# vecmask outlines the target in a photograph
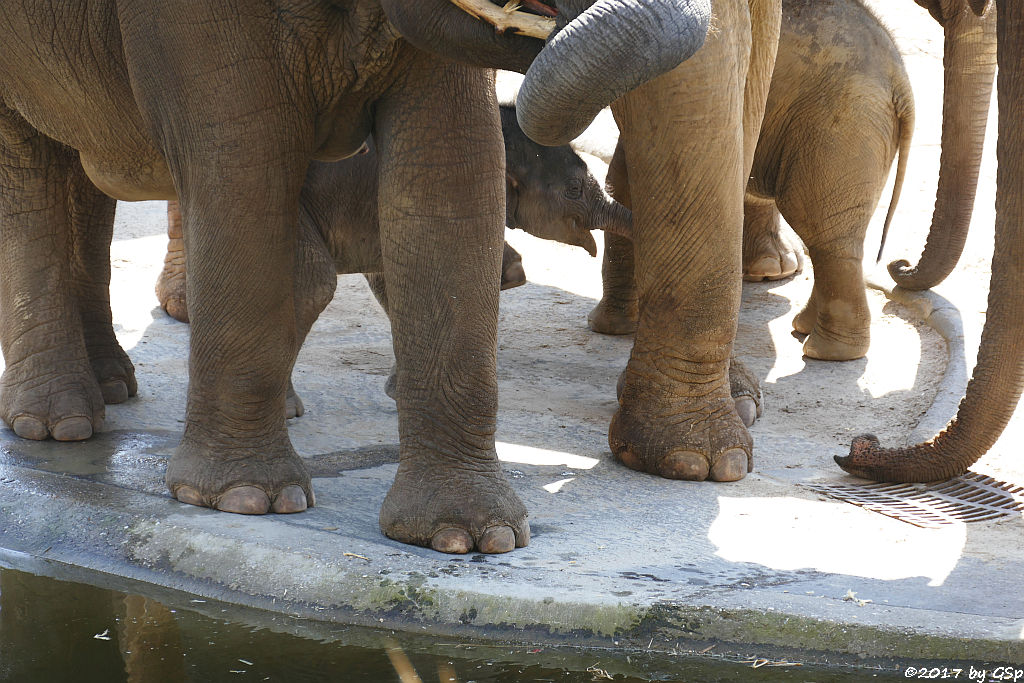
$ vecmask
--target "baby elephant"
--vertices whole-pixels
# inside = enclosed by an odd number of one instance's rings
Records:
[[[900,55],[889,33],[859,0],[784,0],[778,55],[744,204],[744,251],[779,234],[779,212],[806,244],[815,274],[810,301],[794,320],[795,331],[805,335],[804,354],[824,361],[861,358],[868,350],[870,318],[861,264],[866,231],[885,184],[893,158],[899,152],[894,191],[886,221],[887,230],[903,183],[914,118],[912,90]],[[636,318],[632,249],[627,241],[613,237],[606,241],[604,272],[604,297],[589,317],[594,331],[621,334],[635,330]],[[618,148],[608,171],[612,195],[629,206],[627,168]],[[744,264],[754,259],[745,252]]]
[[[386,287],[381,273],[381,249],[377,209],[377,158],[371,141],[365,153],[337,163],[311,163],[302,191],[299,210],[300,235],[297,249],[296,304],[299,332],[303,338],[332,297],[339,273],[365,273],[375,295],[387,311]],[[535,236],[581,247],[596,257],[596,244],[589,231],[597,228],[623,235],[631,234],[631,212],[608,196],[582,160],[569,146],[544,147],[528,139],[518,125],[514,105],[501,105],[500,112],[506,151],[506,226],[525,230]],[[185,261],[181,217],[176,202],[168,202],[169,248],[155,289],[161,305],[173,318],[187,322]],[[506,243],[504,247],[501,280],[503,290],[526,282],[519,254]],[[289,418],[303,413],[301,402],[290,387],[287,405]]]

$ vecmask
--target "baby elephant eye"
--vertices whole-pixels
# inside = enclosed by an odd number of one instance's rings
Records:
[[[582,198],[583,190],[583,184],[581,179],[570,179],[564,193],[567,199],[577,200]]]

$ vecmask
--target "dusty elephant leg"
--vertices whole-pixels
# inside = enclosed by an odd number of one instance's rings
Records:
[[[98,190],[86,176],[79,163],[72,167],[68,205],[70,210],[74,245],[72,264],[73,288],[82,322],[86,348],[93,371],[105,402],[109,404],[120,403],[137,394],[134,366],[114,335],[109,293],[110,285],[110,250],[116,201]]]
[[[182,220],[179,201],[173,200],[167,202],[167,223],[168,245],[163,268],[158,278],[155,289],[161,307],[172,317],[182,322],[188,322],[188,314],[186,294],[186,277],[184,243],[182,229]]]
[[[743,91],[734,84],[744,82],[749,59],[750,13],[743,0],[715,4],[721,31],[709,34],[703,50],[669,74],[639,88],[612,104],[622,136],[619,141],[625,148],[634,221],[636,282],[640,301],[640,320],[617,411],[609,430],[609,443],[614,456],[631,468],[678,479],[730,481],[742,478],[752,467],[752,442],[732,400],[729,366],[738,317],[741,283],[742,202],[745,183],[743,143]]]
[[[496,334],[505,184],[500,129],[492,77],[477,69],[420,59],[378,105],[377,136],[380,165],[381,243],[398,374],[397,397],[401,446],[398,473],[380,511],[380,528],[390,538],[447,552],[504,552],[529,543],[527,512],[503,474],[494,446],[497,401]]]
[[[803,258],[801,246],[782,232],[778,212],[773,201],[755,199],[748,196],[744,203],[743,256],[743,279],[749,281],[776,280],[787,278],[802,270]]]
[[[632,240],[606,231],[604,235],[604,248],[602,266],[602,298],[588,316],[588,324],[594,332],[612,335],[631,334],[636,331],[638,318],[638,299],[634,279],[634,256]],[[607,190],[614,199],[627,208],[632,208],[629,183],[624,150],[620,143],[616,148],[609,166],[607,177]]]
[[[34,439],[80,440],[88,438],[103,425],[104,400],[88,353],[77,294],[85,292],[81,285],[81,261],[73,268],[72,178],[83,173],[76,153],[34,131],[16,114],[0,107],[0,320],[0,337],[6,366],[0,384],[0,416],[20,437]]]
[[[786,181],[778,193],[778,205],[783,215],[807,246],[813,269],[814,280],[811,297],[803,310],[794,318],[793,325],[796,332],[807,336],[804,342],[804,355],[823,360],[849,360],[863,357],[867,353],[870,342],[870,311],[868,307],[862,264],[865,234],[883,188],[890,156],[872,151],[879,146],[865,142],[853,150],[842,147],[820,150],[814,155],[794,155]],[[855,187],[844,178],[859,178]]]

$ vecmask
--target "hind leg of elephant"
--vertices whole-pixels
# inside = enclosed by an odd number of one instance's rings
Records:
[[[73,287],[82,323],[86,346],[92,368],[105,402],[109,404],[120,403],[137,394],[134,366],[114,335],[109,293],[111,269],[110,254],[116,201],[98,190],[86,176],[80,165],[72,166],[68,199],[73,237],[73,254],[72,265]]]
[[[588,324],[594,332],[612,335],[632,334],[636,331],[638,319],[638,299],[634,277],[634,248],[632,240],[606,231],[604,235],[604,246],[602,266],[602,298],[588,316]],[[627,208],[633,208],[625,159],[625,149],[618,143],[609,166],[606,184],[608,192],[614,199]]]
[[[182,228],[182,219],[179,202],[173,199],[167,202],[167,223],[168,245],[164,260],[164,265],[155,287],[157,298],[162,308],[173,318],[182,322],[188,322],[188,316],[186,292],[185,261],[184,244]]]
[[[823,150],[818,158],[790,165],[791,171],[777,201],[782,214],[807,246],[813,269],[813,287],[809,301],[793,322],[795,331],[806,336],[803,350],[807,357],[823,360],[850,360],[862,357],[867,353],[870,342],[870,312],[868,307],[862,263],[866,231],[882,190],[886,170],[875,156],[869,155],[861,159],[832,150]],[[840,170],[828,159],[845,159]]]
[[[782,229],[778,212],[773,201],[755,198],[748,195],[744,203],[743,256],[743,278],[748,281],[779,280],[789,277],[802,270],[803,256],[801,245]]]
[[[112,394],[115,375],[126,381],[125,392],[129,390],[130,363],[121,364],[112,330],[99,331],[103,325],[109,326],[109,302],[84,311],[89,330],[85,331],[79,301],[94,294],[106,302],[107,293],[98,294],[104,275],[93,277],[82,272],[109,244],[111,225],[106,225],[98,236],[75,236],[75,227],[113,219],[111,208],[92,201],[77,153],[33,130],[18,114],[0,108],[0,319],[0,336],[6,365],[0,385],[0,416],[20,437],[33,439],[82,440],[101,428],[104,416],[104,398],[95,372],[110,380]],[[76,243],[96,250],[76,257]],[[107,256],[105,277],[109,280],[109,260]],[[94,358],[86,344],[91,341]]]

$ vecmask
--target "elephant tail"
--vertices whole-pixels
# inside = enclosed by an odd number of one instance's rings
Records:
[[[894,92],[894,104],[898,127],[897,167],[893,190],[883,228],[878,252],[876,258],[876,264],[881,261],[888,233],[901,193],[906,174],[908,160],[915,122],[915,110],[913,97],[909,82],[904,71],[903,77],[897,81],[898,85]]]

